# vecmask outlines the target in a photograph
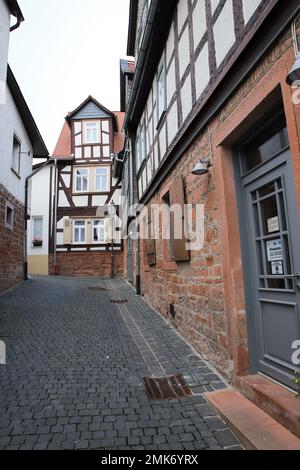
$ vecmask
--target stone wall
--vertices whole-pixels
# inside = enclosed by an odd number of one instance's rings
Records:
[[[57,253],[57,257],[58,275],[69,276],[104,278],[109,278],[111,274],[111,257],[110,252],[102,253],[96,253]],[[124,273],[124,262],[123,253],[115,253],[115,275],[118,277],[123,277]],[[52,276],[54,274],[53,261],[53,255],[49,255],[49,272]]]
[[[207,128],[196,139],[164,181],[149,203],[160,204],[164,195],[179,174],[183,177],[186,190],[186,204],[205,204],[205,244],[202,250],[191,252],[191,261],[178,263],[168,260],[165,254],[165,243],[162,239],[156,242],[157,265],[150,268],[147,264],[147,256],[142,252],[141,257],[142,291],[147,300],[209,361],[231,381],[235,376],[249,373],[247,324],[237,205],[233,168],[233,154],[228,145],[228,140],[238,127],[245,131],[244,123],[251,112],[255,116],[256,109],[275,88],[281,89],[287,119],[296,183],[298,189],[297,197],[300,201],[299,121],[296,107],[292,106],[291,89],[285,84],[285,79],[294,59],[291,36],[289,29],[224,106],[210,124],[214,157],[214,164],[208,175],[200,177],[192,175],[192,170],[199,159],[204,155],[210,155],[209,136]]]
[[[15,198],[9,193],[3,185],[0,185],[0,293],[22,281],[23,277],[23,258],[24,236],[24,206]],[[13,229],[5,228],[5,218],[6,202],[12,205],[14,211],[13,220]]]

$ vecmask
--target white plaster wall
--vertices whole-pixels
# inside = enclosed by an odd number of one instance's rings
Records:
[[[190,61],[190,51],[189,36],[189,32],[188,27],[186,27],[179,42],[178,50],[179,56],[180,77],[181,79]]]
[[[31,217],[38,216],[43,216],[43,247],[32,247],[33,229],[31,219],[28,224],[28,256],[37,255],[47,255],[49,248],[49,203],[50,181],[50,165],[43,169],[32,178],[31,201]]]
[[[4,0],[0,0],[0,106],[4,104],[5,100],[6,79],[7,71],[8,52],[9,44],[10,17],[10,13],[6,3]]]
[[[212,13],[214,13],[216,9],[220,2],[220,0],[211,0],[211,3]],[[204,0],[198,0],[198,2],[203,2],[204,4]],[[247,1],[249,0],[245,0]]]
[[[175,66],[175,60],[173,59],[169,69],[168,72],[166,81],[167,85],[167,106],[169,105],[174,94],[176,90],[176,85]]]
[[[192,108],[192,97],[191,82],[191,78],[190,74],[189,74],[182,88],[181,93],[182,109],[183,117],[183,121],[186,119]]]
[[[187,18],[188,14],[188,0],[179,0],[177,9],[178,15],[178,31],[180,35],[180,33],[185,22]]]
[[[70,205],[64,191],[62,190],[59,191],[58,203],[58,207],[70,207]]]
[[[214,34],[216,53],[217,66],[219,66],[235,42],[236,38],[235,37],[234,21],[233,6],[232,0],[227,0],[225,5],[222,11],[215,24],[214,29]]]
[[[193,12],[193,24],[194,44],[194,48],[196,49],[205,33],[207,29],[205,1],[201,0],[198,0],[197,4]]]
[[[87,207],[88,205],[88,196],[73,196],[73,201],[76,207]]]
[[[172,24],[168,38],[166,45],[166,60],[167,66],[169,63],[174,50],[174,44],[175,46],[174,39],[174,28],[173,24]]]
[[[195,71],[196,91],[196,95],[197,99],[199,98],[206,87],[210,79],[209,61],[208,44],[206,43],[200,53],[195,63]]]
[[[243,0],[243,5],[244,17],[245,23],[249,23],[248,22],[251,18],[257,9],[258,7],[262,2],[262,0]]]
[[[178,131],[178,116],[177,103],[177,99],[172,106],[169,113],[167,117],[168,137],[168,146],[171,144],[176,135]]]
[[[0,130],[1,134],[0,143],[0,183],[4,185],[8,191],[22,203],[24,204],[25,200],[25,180],[32,170],[32,157],[28,157],[27,152],[33,153],[33,149],[18,111],[8,87],[6,85],[6,101],[5,105],[0,105]],[[21,154],[20,179],[11,171],[12,161],[13,139],[15,133],[21,142],[21,151],[27,153],[22,155]]]

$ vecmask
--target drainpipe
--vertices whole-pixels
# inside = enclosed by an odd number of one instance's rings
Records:
[[[17,17],[17,22],[10,28],[10,32],[12,32],[17,29],[18,29],[20,25],[23,20],[21,17]]]
[[[24,281],[28,280],[28,250],[27,246],[28,238],[28,196],[29,182],[33,176],[34,176],[38,173],[50,163],[50,160],[47,160],[42,166],[38,168],[34,171],[26,178],[25,183],[25,209],[24,220],[25,224],[24,239],[24,258],[23,269]]]
[[[135,161],[136,163],[135,140],[135,133],[129,132],[129,136],[131,149],[131,157],[132,177],[133,175],[132,182],[132,189],[133,195],[132,204],[139,204],[139,197],[138,184],[136,172],[136,166]],[[138,210],[135,217],[136,225],[136,233],[137,237],[136,242],[136,293],[139,297],[141,294],[141,276],[140,255],[141,251],[140,246],[140,232],[138,224],[138,218],[140,214],[139,210]]]
[[[57,159],[55,159],[55,172],[54,193],[54,210],[53,231],[54,251],[53,261],[54,269],[54,275],[56,276],[58,275],[57,264],[57,216],[58,196],[58,170]]]

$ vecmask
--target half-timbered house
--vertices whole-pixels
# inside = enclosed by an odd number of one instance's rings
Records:
[[[293,359],[293,347],[300,338],[300,264],[299,249],[300,217],[299,90],[291,88],[292,77],[299,77],[300,25],[298,0],[131,0],[127,55],[135,57],[136,71],[126,112],[125,128],[128,151],[124,160],[123,180],[127,186],[123,191],[129,201],[137,194],[139,203],[146,206],[150,224],[153,206],[190,205],[195,213],[197,206],[205,206],[203,226],[192,223],[183,214],[183,225],[188,228],[186,236],[175,240],[172,227],[169,239],[163,239],[164,228],[162,217],[157,220],[156,240],[133,241],[127,257],[126,278],[134,281],[148,301],[192,343],[199,352],[252,399],[283,420],[284,424],[300,436],[300,426],[294,426],[295,417],[292,396],[280,385],[274,385],[268,378],[288,387],[296,389],[294,373],[300,369]],[[190,233],[202,229],[204,234],[204,245],[191,250],[187,244]],[[287,414],[274,398],[285,395],[291,406]],[[144,215],[137,214],[137,225],[144,226]],[[128,175],[136,180],[133,185]]]
[[[66,117],[61,133],[52,157],[56,161],[57,173],[57,181],[54,185],[57,189],[57,194],[53,196],[57,202],[54,206],[54,217],[57,221],[50,236],[50,272],[58,274],[71,275],[85,275],[103,277],[109,276],[111,271],[111,249],[116,253],[114,260],[115,274],[122,274],[122,243],[121,238],[118,234],[117,219],[113,221],[108,218],[107,205],[114,203],[117,213],[121,195],[121,183],[120,178],[114,178],[112,172],[112,155],[123,151],[124,139],[122,132],[124,116],[123,112],[111,112],[90,96],[85,101]]]

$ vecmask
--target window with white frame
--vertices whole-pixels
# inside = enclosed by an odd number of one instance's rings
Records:
[[[93,243],[101,243],[105,242],[105,221],[103,220],[94,220],[93,223]]]
[[[86,242],[86,221],[84,220],[74,220],[73,223],[73,242],[76,244],[85,244]]]
[[[88,183],[89,177],[89,170],[85,168],[83,169],[76,169],[75,180],[75,186],[76,192],[88,192],[89,187]]]
[[[14,134],[13,143],[12,163],[12,170],[19,175],[20,174],[20,170],[21,158],[20,160],[21,154],[21,144],[18,138]]]
[[[136,147],[137,163],[138,169],[140,168],[146,157],[146,141],[145,128],[145,124],[143,121],[143,123],[138,134],[136,143]]]
[[[110,168],[106,167],[95,168],[95,185],[94,183],[95,188],[94,188],[96,192],[105,192],[109,191],[109,169]]]
[[[165,62],[165,58],[164,56],[159,67],[157,77],[157,106],[158,122],[159,122],[163,115],[166,109],[166,73]]]
[[[34,247],[41,247],[43,244],[43,217],[41,216],[34,216],[32,219],[32,243]]]
[[[85,143],[87,144],[100,143],[100,129],[99,122],[95,121],[96,122],[86,122],[84,127],[85,131]]]

